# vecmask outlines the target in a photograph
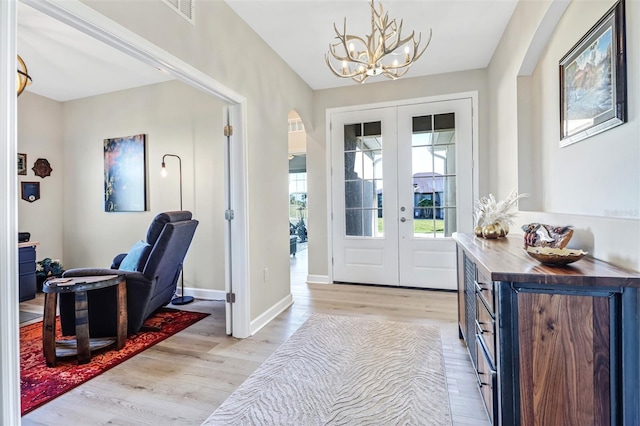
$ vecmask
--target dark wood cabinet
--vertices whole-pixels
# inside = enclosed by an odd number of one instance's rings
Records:
[[[585,258],[568,266],[546,266],[527,256],[523,249],[522,236],[512,236],[497,240],[484,240],[465,234],[453,234],[458,246],[459,327],[477,374],[478,383],[489,418],[496,425],[640,425],[640,357],[640,326],[638,289],[640,285],[640,274],[620,269],[601,261]]]
[[[39,243],[19,243],[19,302],[21,302],[35,298],[37,286],[36,281],[36,245]]]

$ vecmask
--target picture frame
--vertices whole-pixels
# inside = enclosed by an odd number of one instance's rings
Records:
[[[40,182],[30,182],[23,181],[21,184],[21,198],[26,201],[31,203],[39,199],[40,199]]]
[[[104,166],[104,212],[139,212],[147,210],[146,171],[146,134],[139,134],[130,136],[104,139],[103,144]]]
[[[564,147],[627,122],[626,46],[625,25],[625,0],[619,0],[573,47],[559,62],[560,92],[560,147]]]
[[[17,163],[18,175],[27,175],[27,154],[25,153],[18,153],[17,156]]]

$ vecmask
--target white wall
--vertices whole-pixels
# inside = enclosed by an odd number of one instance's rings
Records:
[[[330,203],[330,196],[327,191],[326,157],[327,153],[326,116],[326,109],[355,105],[369,104],[471,91],[477,91],[479,100],[479,136],[480,192],[484,193],[488,188],[488,171],[486,166],[489,162],[486,146],[487,112],[488,99],[486,70],[473,70],[461,72],[372,83],[360,85],[356,83],[348,87],[316,91],[314,124],[316,129],[307,132],[307,165],[309,224],[309,275],[322,277],[328,275],[328,246],[327,207]],[[428,51],[421,60],[429,60]]]
[[[159,0],[139,2],[121,0],[105,1],[86,0],[86,4],[181,59],[247,98],[248,142],[249,251],[250,271],[249,283],[251,300],[251,320],[255,319],[290,295],[289,277],[287,119],[289,110],[295,109],[303,119],[308,131],[312,126],[312,91],[223,1],[203,1],[195,3],[195,26],[188,23]],[[264,283],[264,268],[269,268],[269,281]]]
[[[612,216],[616,210],[620,216],[640,219],[640,122],[637,109],[640,105],[640,65],[640,34],[635,27],[640,25],[640,4],[636,1],[627,1],[628,57],[628,95],[629,118],[628,123],[563,148],[559,148],[559,95],[558,62],[591,27],[613,5],[611,1],[573,2],[567,10],[546,50],[538,63],[532,78],[533,105],[537,120],[533,127],[539,131],[535,143],[539,149],[542,167],[541,172],[535,176],[540,182],[543,189],[542,211],[579,215]]]
[[[491,159],[497,159],[496,167],[491,167],[490,189],[499,198],[505,198],[513,188],[536,192],[533,202],[522,202],[523,207],[531,210],[520,212],[518,223],[536,222],[575,225],[576,233],[572,245],[586,249],[595,257],[626,268],[640,270],[640,143],[640,127],[638,117],[640,102],[640,2],[626,1],[628,103],[629,121],[623,125],[564,148],[559,148],[559,89],[558,62],[589,29],[613,5],[614,1],[576,1],[569,5],[546,45],[531,76],[518,76],[524,60],[532,48],[535,33],[544,23],[545,16],[552,6],[551,2],[520,2],[489,66]],[[532,162],[536,163],[527,174],[522,168]]]
[[[63,150],[62,104],[44,97],[24,91],[18,99],[18,152],[27,154],[27,175],[18,175],[18,182],[40,182],[40,199],[33,203],[18,199],[18,231],[31,232],[31,240],[40,242],[36,249],[36,257],[39,261],[46,257],[62,260],[66,267],[63,249],[63,209],[67,198],[63,189],[63,179],[65,172],[65,162]],[[36,176],[32,168],[38,158],[48,159],[52,169],[51,175],[43,178]],[[19,187],[18,194],[22,194]]]
[[[222,104],[219,100],[178,82],[173,81],[63,103],[64,147],[66,166],[64,190],[68,195],[64,210],[64,239],[65,259],[69,267],[97,266],[108,267],[116,254],[127,251],[137,241],[145,238],[147,228],[155,215],[163,211],[179,210],[179,163],[176,158],[166,157],[167,177],[159,176],[163,154],[175,154],[181,156],[183,176],[183,209],[191,211],[200,222],[185,262],[184,271],[185,287],[224,290],[224,191],[223,184],[224,152],[222,126]],[[147,135],[146,154],[148,207],[146,212],[108,213],[104,211],[103,139],[133,135],[142,133]]]

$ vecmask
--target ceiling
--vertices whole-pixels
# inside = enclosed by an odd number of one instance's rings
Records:
[[[171,76],[137,60],[23,4],[18,1],[18,52],[25,61],[34,83],[25,90],[59,101],[66,101],[171,80]],[[334,22],[340,29],[346,16],[348,33],[364,36],[370,32],[371,7],[366,0],[336,1],[314,0],[226,0],[227,4],[304,80],[315,90],[359,84],[351,80],[336,78],[326,66],[324,57],[330,43],[335,43]],[[516,0],[385,0],[383,6],[391,19],[403,19],[403,34],[408,35],[414,30],[426,39],[430,28],[433,32],[432,40],[424,55],[411,68],[404,78],[482,68],[487,66],[518,1]],[[366,82],[386,81],[384,77],[371,78]]]
[[[61,102],[157,83],[173,79],[173,77],[140,61],[26,5],[18,1],[18,21],[17,42],[18,52],[25,62],[33,83],[26,88],[27,91]]]
[[[295,72],[315,90],[358,84],[352,80],[337,78],[327,67],[324,57],[330,45],[335,42],[334,22],[341,31],[346,16],[347,33],[363,36],[371,33],[371,6],[366,0],[335,1],[321,0],[226,0],[227,4],[276,52],[293,68]],[[413,31],[422,33],[423,40],[428,38],[429,28],[433,31],[431,43],[424,54],[410,69],[404,78],[482,68],[487,67],[495,49],[517,4],[517,0],[384,0],[383,7],[391,19],[403,20],[403,38]],[[384,77],[368,78],[367,83],[378,81],[389,81]]]

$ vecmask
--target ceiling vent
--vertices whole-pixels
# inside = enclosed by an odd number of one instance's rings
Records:
[[[181,16],[191,23],[195,25],[194,18],[194,6],[195,0],[164,0],[162,1]]]

